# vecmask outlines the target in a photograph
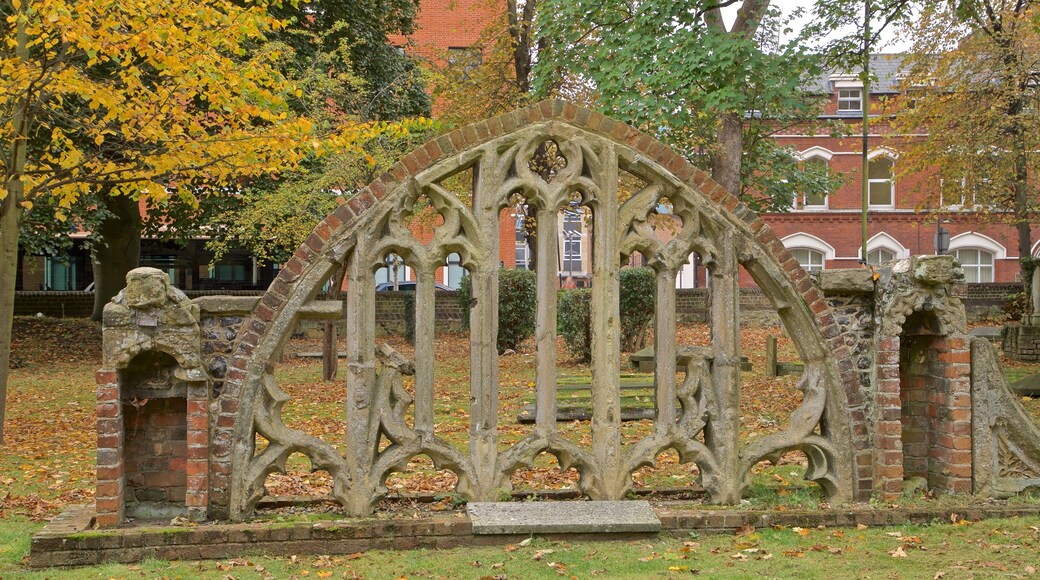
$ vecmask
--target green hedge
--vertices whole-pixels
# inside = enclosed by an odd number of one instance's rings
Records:
[[[646,347],[648,331],[653,320],[656,288],[656,273],[650,268],[624,268],[619,272],[620,292],[619,306],[621,341],[620,347],[623,352],[631,352]],[[559,294],[557,324],[558,332],[570,352],[577,360],[588,363],[591,359],[591,290],[586,289],[562,290]]]
[[[536,275],[534,271],[519,269],[500,269],[499,274],[499,293],[498,314],[499,324],[497,340],[498,351],[516,350],[519,345],[534,334],[536,319]],[[464,327],[468,327],[471,302],[471,282],[467,273],[461,281],[458,296],[461,307]]]

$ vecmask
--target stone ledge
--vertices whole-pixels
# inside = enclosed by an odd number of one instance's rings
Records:
[[[647,501],[571,501],[567,502],[484,502],[470,503],[467,507],[467,513],[472,522],[473,535],[528,534],[583,533],[637,533],[661,531],[663,525]]]
[[[224,559],[249,554],[285,555],[294,554],[345,554],[374,549],[446,548],[468,546],[500,545],[518,542],[531,534],[476,535],[468,516],[460,512],[408,520],[350,519],[304,522],[209,523],[191,527],[144,527],[92,530],[94,512],[92,506],[74,506],[59,515],[32,538],[29,566],[35,568],[55,566],[82,566],[108,562],[130,563],[152,557],[169,560]],[[852,527],[862,524],[872,526],[892,526],[950,521],[953,514],[970,521],[985,519],[1040,515],[1040,506],[962,507],[937,509],[906,509],[876,510],[860,508],[819,511],[718,510],[686,509],[684,500],[655,503],[653,511],[660,520],[662,533],[681,536],[690,532],[731,534],[746,525],[757,527]],[[597,540],[627,541],[657,537],[655,532],[620,532],[616,533],[551,533],[538,535],[562,541]],[[544,502],[557,507],[563,502]]]

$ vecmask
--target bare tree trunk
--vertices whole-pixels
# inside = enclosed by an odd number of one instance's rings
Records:
[[[127,196],[106,196],[107,206],[112,215],[101,224],[99,231],[102,243],[93,250],[92,258],[95,286],[94,307],[91,319],[100,321],[104,307],[125,285],[125,275],[139,264],[141,245],[141,221],[137,201]]]
[[[730,112],[722,115],[717,133],[717,150],[713,159],[712,176],[714,180],[733,194],[739,196],[740,194],[742,154],[742,119],[738,113]]]
[[[9,374],[15,291],[17,276],[19,228],[24,196],[24,183],[22,179],[26,164],[28,140],[32,121],[28,97],[16,108],[12,122],[15,132],[10,148],[9,167],[4,167],[7,180],[5,184],[6,197],[0,201],[0,445],[4,445],[4,433],[6,410],[6,399]],[[27,58],[28,38],[21,18],[16,18],[16,41],[15,54],[21,59]],[[23,2],[21,11],[28,5]]]
[[[1016,218],[1015,227],[1017,231],[1019,256],[1023,258],[1031,257],[1032,245],[1031,228],[1029,220],[1030,214],[1028,171],[1027,160],[1025,154],[1018,154],[1016,158],[1016,176],[1014,186],[1015,199],[1014,203]],[[1025,265],[1024,261],[1019,261],[1022,275],[1022,281],[1026,290],[1026,294],[1030,295],[1029,290],[1032,282],[1031,277],[1032,268]],[[1037,314],[1038,305],[1032,305],[1032,314]]]
[[[6,398],[9,373],[14,306],[16,274],[18,259],[19,220],[22,212],[16,200],[21,200],[22,181],[13,180],[7,184],[7,197],[0,202],[0,273],[0,318],[3,322],[0,326],[0,444],[4,444],[4,429],[6,409]]]

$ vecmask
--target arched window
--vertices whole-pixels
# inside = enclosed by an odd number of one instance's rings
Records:
[[[803,209],[812,210],[827,209],[827,195],[824,193],[805,193],[802,197]],[[804,160],[803,163],[808,169],[810,165],[815,170],[819,172],[825,172],[829,164],[826,158],[814,156]]]
[[[977,248],[962,248],[954,252],[955,259],[959,262],[965,273],[965,281],[970,283],[987,282],[994,282],[994,254],[985,250]]]
[[[995,282],[995,274],[994,265],[996,260],[1002,260],[1007,258],[1007,249],[997,241],[984,235],[974,232],[967,232],[951,237],[949,253],[959,262],[964,270],[966,282]]]
[[[867,263],[871,265],[879,265],[883,263],[891,261],[895,259],[895,253],[885,248],[878,248],[867,252]]]
[[[824,270],[826,261],[835,259],[835,249],[829,244],[818,237],[802,232],[786,236],[781,240],[801,266],[808,271]]]
[[[823,270],[825,265],[823,253],[818,251],[806,248],[795,248],[790,250],[792,254],[802,268],[809,272]]]
[[[900,241],[886,232],[883,231],[876,234],[867,241],[867,253],[866,260],[869,265],[877,265],[894,260],[906,257],[910,254]],[[858,254],[862,258],[862,247]]]
[[[873,208],[892,208],[895,204],[893,166],[893,160],[885,156],[879,156],[869,160],[868,179],[868,205]]]

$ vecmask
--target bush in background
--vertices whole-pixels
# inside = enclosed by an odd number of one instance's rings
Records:
[[[650,268],[624,268],[619,272],[620,292],[619,309],[621,342],[620,347],[623,352],[631,352],[644,348],[648,342],[650,325],[653,321],[656,285],[656,273]],[[575,359],[587,363],[591,361],[591,290],[587,289],[561,290],[559,295],[557,325],[558,332]]]
[[[557,332],[563,339],[565,344],[573,357],[581,362],[588,363],[591,359],[591,289],[573,289],[571,290],[561,290],[558,295],[557,324]]]
[[[632,352],[644,348],[648,342],[649,332],[654,316],[656,285],[656,274],[653,269],[645,267],[625,268],[620,271],[620,302],[619,307],[621,339],[621,351]]]
[[[506,350],[516,350],[519,345],[534,334],[536,319],[536,275],[534,271],[519,269],[503,269],[499,269],[499,287],[497,348],[500,353]],[[472,287],[469,275],[465,274],[461,281],[458,294],[462,312],[463,325],[468,328],[470,321],[470,310],[472,299]]]

